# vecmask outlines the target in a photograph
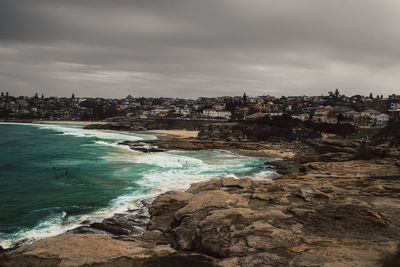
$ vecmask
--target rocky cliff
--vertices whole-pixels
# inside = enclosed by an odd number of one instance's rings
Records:
[[[381,160],[353,160],[338,162],[309,162],[300,166],[296,171],[275,180],[261,181],[227,178],[194,184],[185,192],[168,192],[156,198],[150,209],[150,219],[144,234],[136,237],[122,235],[116,240],[100,234],[68,234],[39,241],[2,254],[0,260],[2,266],[30,266],[34,265],[49,266],[185,266],[286,266],[396,266],[396,255],[400,242],[400,167],[395,165],[396,159]]]
[[[263,141],[286,140],[294,140],[316,138],[320,138],[321,134],[316,131],[310,130],[306,128],[298,126],[294,127],[285,127],[271,126],[266,124],[251,122],[242,122],[240,123],[221,123],[203,124],[198,135],[199,139],[229,141]]]
[[[199,130],[204,123],[208,123],[211,121],[203,120],[194,120],[172,119],[137,119],[123,118],[121,119],[117,119],[106,124],[94,124],[86,126],[85,129],[95,129],[118,130],[132,131],[155,130],[175,130],[179,129],[192,130]],[[215,122],[220,122],[220,120],[215,120]]]

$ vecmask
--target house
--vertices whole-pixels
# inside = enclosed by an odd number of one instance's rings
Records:
[[[373,109],[368,109],[361,112],[361,116],[360,117],[356,119],[356,125],[360,127],[361,128],[366,128],[375,127],[377,123],[377,117],[381,114],[380,112]]]
[[[315,112],[312,119],[314,122],[321,123],[337,123],[337,119],[334,115],[332,111],[332,107],[330,106],[319,106],[315,111]]]
[[[390,118],[389,115],[385,114],[381,114],[377,116],[376,125],[377,127],[382,128],[386,126],[387,126],[388,123]]]
[[[218,102],[220,103],[216,103],[213,107],[214,110],[224,110],[226,106],[226,104],[222,102]]]
[[[396,100],[400,101],[400,95],[393,94],[389,96],[389,100]]]
[[[391,103],[389,111],[390,114],[396,118],[400,119],[400,103]]]
[[[292,118],[298,119],[302,121],[310,120],[308,119],[310,118],[309,114],[304,113],[302,114],[292,115]]]
[[[216,118],[221,118],[230,119],[231,115],[232,115],[230,111],[219,111],[211,109],[207,109],[203,110],[203,116],[207,117]]]
[[[355,120],[361,116],[361,112],[353,111],[355,110],[351,110],[343,113],[344,118],[344,122],[349,123],[353,125],[355,124]]]
[[[378,111],[373,109],[368,109],[366,110],[365,110],[361,112],[361,116],[365,117],[365,116],[373,118],[375,118],[382,113]]]
[[[382,102],[373,101],[373,102],[364,103],[360,108],[363,112],[363,110],[365,111],[370,110],[374,110],[381,113],[387,113],[387,108],[386,104],[382,101]]]
[[[389,111],[395,110],[399,110],[400,108],[400,103],[391,103],[390,106],[390,110]]]
[[[278,117],[283,115],[283,113],[281,112],[270,112],[265,114],[267,115],[265,116],[268,116],[272,118],[273,117]]]

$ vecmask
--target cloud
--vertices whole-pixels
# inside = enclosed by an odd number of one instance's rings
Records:
[[[257,0],[242,1],[236,0],[173,0],[169,1],[121,0],[79,0],[2,0],[0,6],[0,90],[7,90],[15,94],[30,95],[36,91],[51,95],[69,95],[74,91],[76,95],[87,96],[122,97],[131,94],[137,96],[167,96],[188,97],[224,95],[241,95],[245,90],[249,95],[273,94],[277,95],[320,94],[336,88],[348,94],[375,92],[381,94],[398,93],[400,58],[400,32],[396,29],[400,22],[400,3],[392,0],[338,0],[334,1],[306,0],[289,1]]]

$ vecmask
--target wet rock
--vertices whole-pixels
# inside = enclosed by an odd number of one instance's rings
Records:
[[[109,233],[113,234],[117,236],[124,235],[128,235],[132,232],[130,230],[123,228],[122,228],[117,225],[110,224],[104,223],[93,223],[89,226],[96,229],[102,230]]]
[[[82,226],[75,228],[66,232],[69,234],[106,234],[112,237],[117,237],[116,235],[112,234],[109,232],[92,227],[88,226]]]
[[[125,145],[129,146],[132,150],[138,151],[146,153],[163,152],[167,151],[166,150],[161,148],[158,148],[158,146],[154,145],[150,142],[134,141],[126,141],[118,143],[121,145]]]

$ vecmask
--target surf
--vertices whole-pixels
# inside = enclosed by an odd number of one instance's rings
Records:
[[[6,248],[63,233],[82,225],[84,221],[96,222],[112,216],[116,213],[122,213],[139,207],[144,199],[152,200],[159,195],[170,190],[185,190],[193,183],[207,180],[218,177],[252,177],[256,179],[266,179],[274,177],[274,172],[256,167],[266,159],[241,156],[224,150],[190,151],[180,151],[176,150],[154,153],[146,153],[135,151],[126,146],[117,144],[122,141],[139,141],[153,140],[158,137],[151,134],[90,130],[83,129],[82,126],[33,124],[11,125],[0,124],[5,133],[14,133],[13,137],[2,136],[2,145],[16,143],[15,147],[7,147],[6,151],[12,153],[19,149],[27,154],[32,153],[31,157],[20,154],[13,155],[20,165],[26,165],[30,173],[11,165],[16,163],[10,163],[6,175],[0,176],[0,182],[7,186],[19,187],[32,194],[37,193],[38,183],[42,184],[54,199],[58,206],[54,206],[48,199],[46,203],[32,203],[32,210],[25,202],[16,202],[10,194],[7,195],[9,199],[0,199],[4,203],[13,203],[15,210],[22,209],[17,205],[24,205],[25,215],[21,219],[7,220],[9,224],[15,224],[13,230],[7,228],[1,221],[2,214],[0,212],[0,245]],[[21,184],[14,184],[7,178],[12,177],[21,177]],[[31,217],[37,221],[34,225],[19,221]],[[49,213],[32,212],[41,208],[50,209]],[[10,210],[2,215],[14,214],[14,210]],[[91,202],[95,202],[94,207],[88,208]],[[0,151],[0,157],[7,158]],[[51,191],[58,190],[59,194]],[[28,146],[29,150],[23,150]],[[44,196],[40,193],[39,198]]]

